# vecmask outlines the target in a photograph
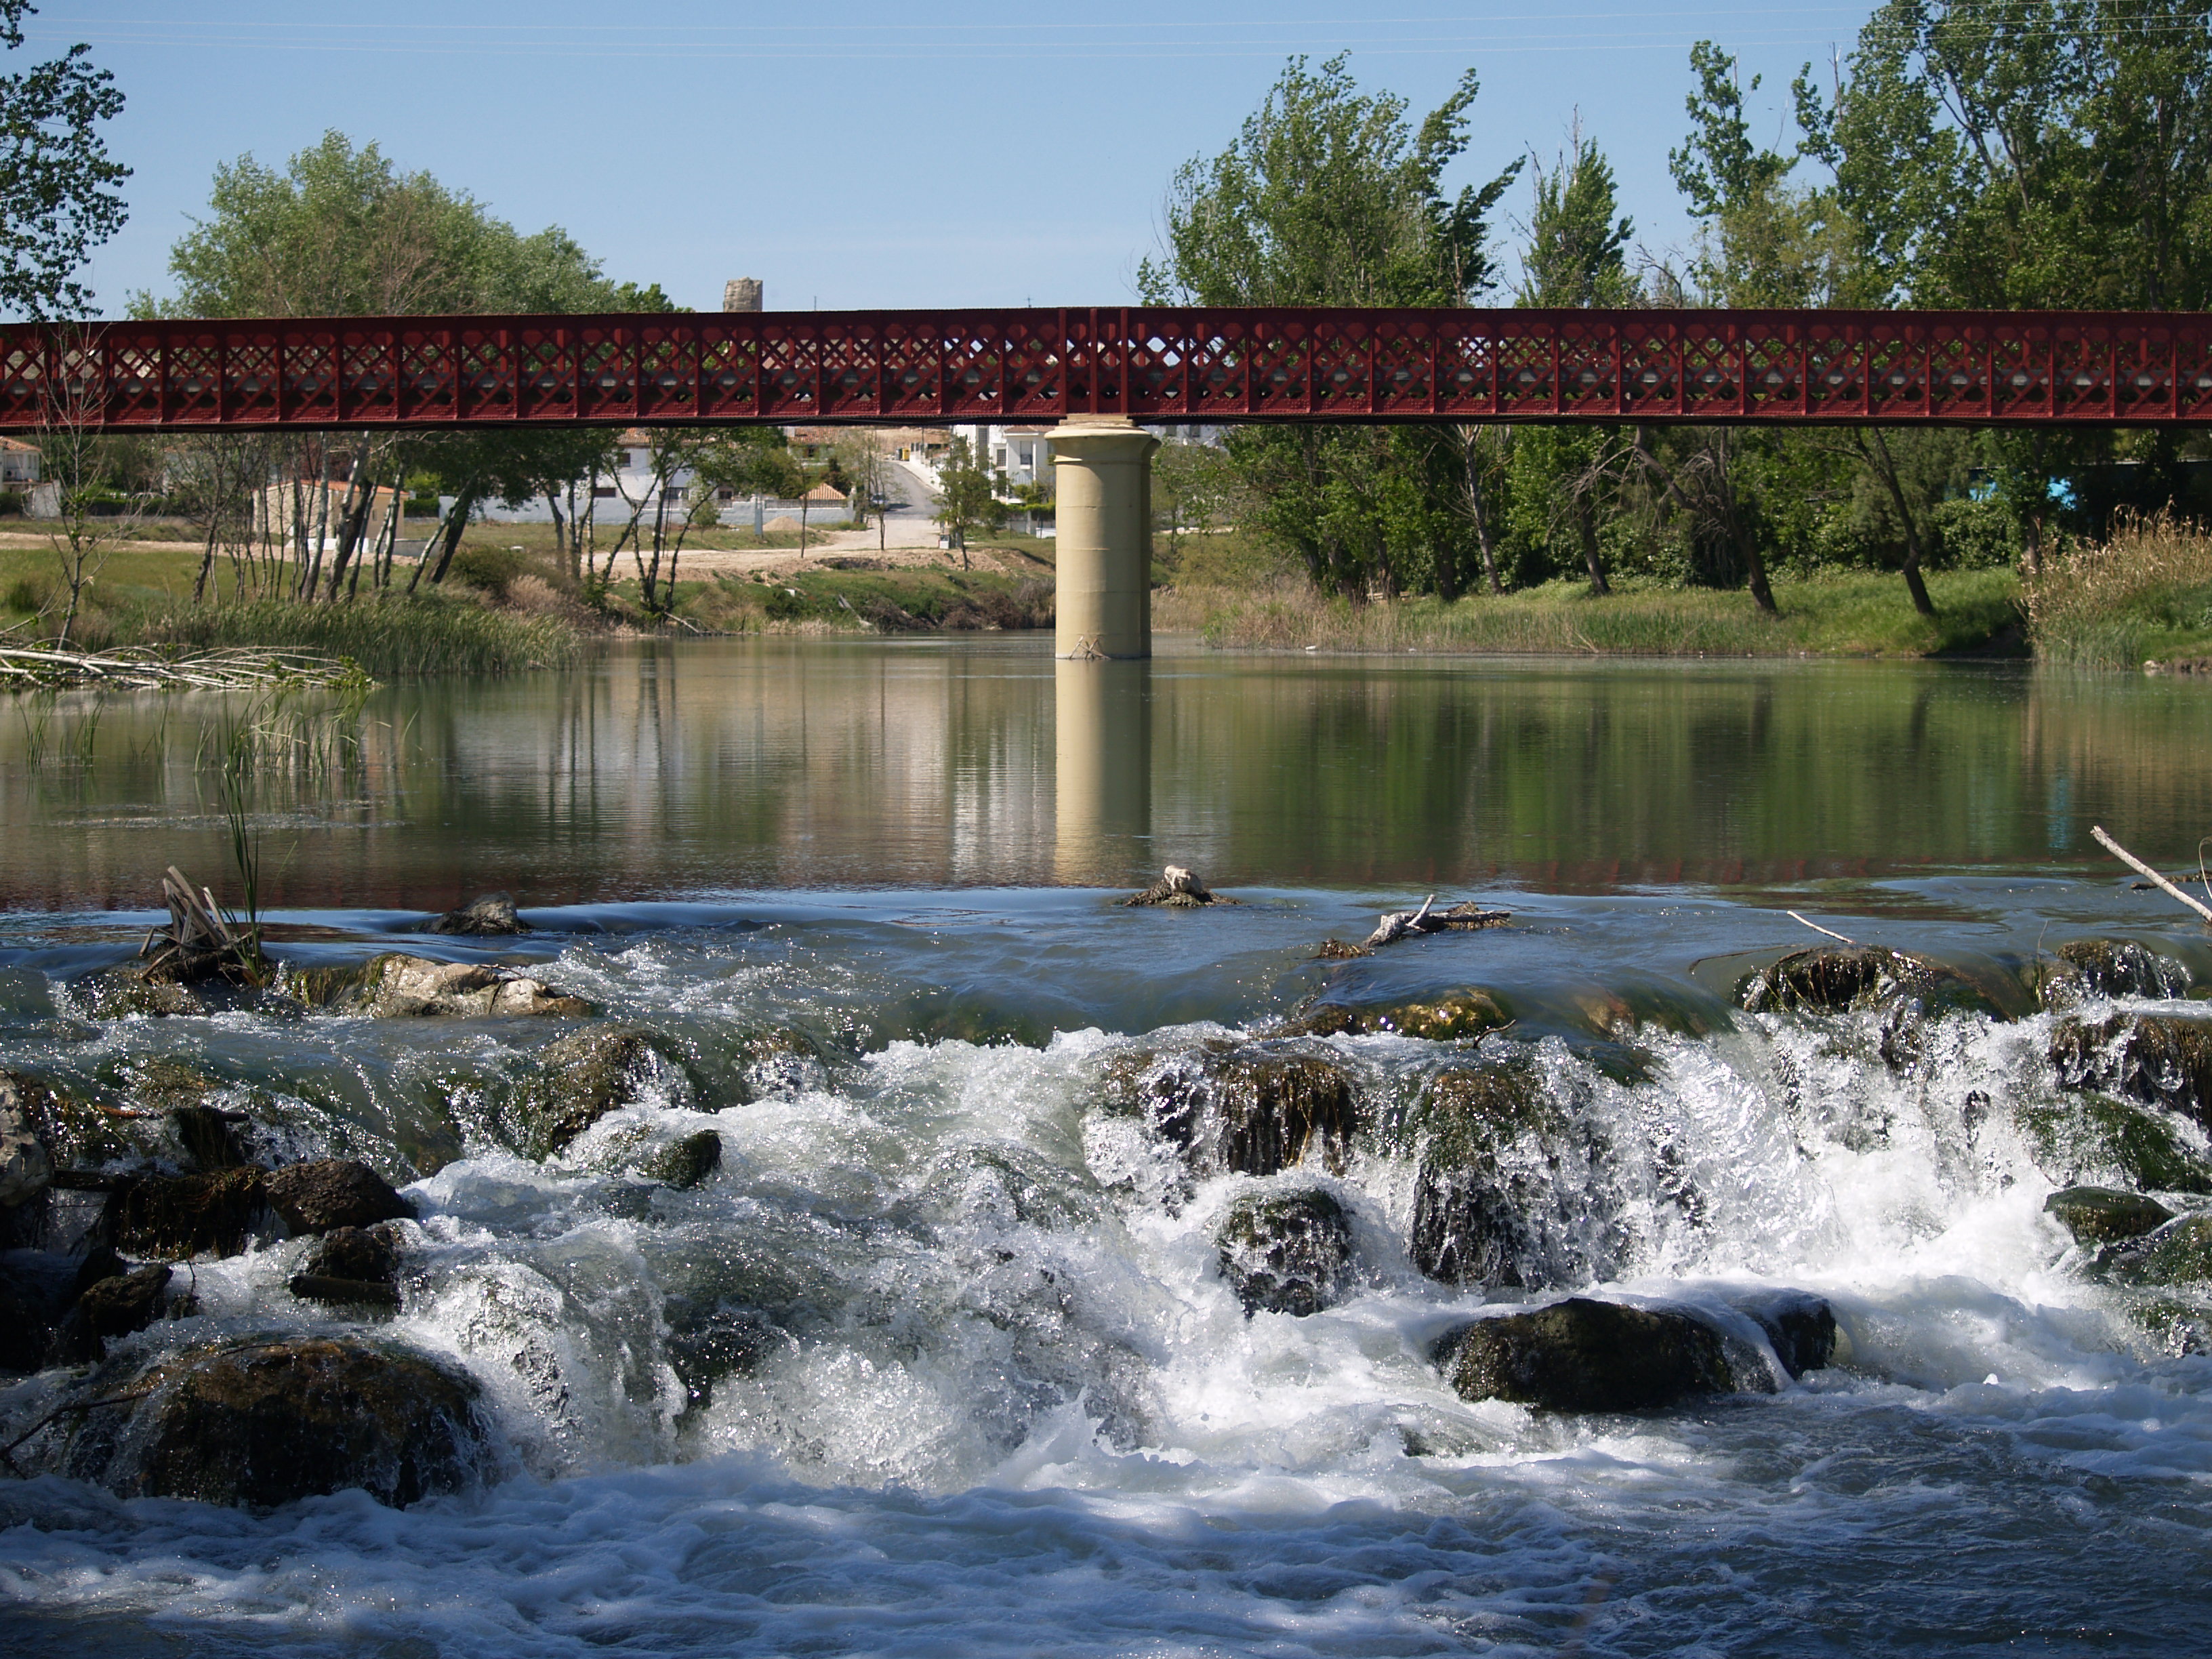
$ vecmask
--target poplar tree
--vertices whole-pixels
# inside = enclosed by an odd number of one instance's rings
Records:
[[[109,157],[100,126],[120,114],[125,100],[110,72],[91,66],[88,46],[78,43],[55,59],[0,76],[0,306],[36,319],[83,315],[93,296],[74,276],[92,251],[121,228],[128,216],[125,204],[116,189],[131,171]],[[0,0],[0,43],[12,54],[24,46],[21,21],[36,11],[26,0]]]

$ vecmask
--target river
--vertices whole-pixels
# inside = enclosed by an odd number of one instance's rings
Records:
[[[1252,658],[1170,643],[1151,665],[1054,664],[1042,639],[708,642],[619,650],[571,673],[382,689],[338,717],[300,702],[76,695],[0,705],[0,1064],[128,1108],[156,1057],[210,1077],[270,1158],[361,1157],[411,1199],[403,1305],[385,1332],[466,1368],[496,1407],[501,1459],[481,1485],[395,1511],[353,1492],[255,1512],[111,1493],[71,1475],[58,1435],[26,1480],[0,1480],[0,1639],[18,1653],[1518,1655],[2199,1651],[2212,1608],[2212,1304],[2187,1285],[2148,1294],[2103,1277],[2043,1207],[2069,1180],[2118,1182],[2049,1052],[2064,1019],[2201,1012],[2212,943],[2094,846],[2094,823],[2178,872],[2212,828],[2206,692],[2185,680],[2059,676],[2009,665]],[[78,981],[137,950],[167,864],[236,900],[222,762],[246,757],[240,812],[281,955],[326,966],[394,949],[518,965],[651,1037],[665,1060],[635,1100],[543,1163],[508,1151],[489,1126],[564,1021],[97,1017]],[[1459,1398],[1430,1357],[1433,1340],[1479,1310],[1589,1289],[1711,1315],[1783,1287],[1826,1297],[1842,1332],[1832,1365],[1658,1413],[1574,1417]],[[1420,1160],[1389,1132],[1452,1066],[1512,1067],[1574,1133],[1524,1166],[1522,1283],[1439,1283],[1413,1259]],[[1360,1125],[1341,1148],[1262,1176],[1208,1165],[1115,1101],[1125,1081],[1255,1043],[1324,1060],[1350,1080]],[[1292,1187],[1324,1189],[1350,1219],[1351,1264],[1321,1312],[1244,1311],[1215,1241],[1237,1203]],[[1821,939],[1787,911],[1856,941],[1906,951],[1987,992],[1972,1005],[1747,1012],[1746,979]],[[306,1241],[273,1238],[191,1270],[200,1311],[127,1340],[155,1351],[230,1333],[340,1327],[285,1290]],[[1395,1007],[1478,990],[1513,1022],[1477,1049],[1382,1031],[1279,1035],[1302,1011]],[[2142,945],[2161,982],[2038,1005],[2057,948],[2088,938]],[[1511,913],[1508,924],[1316,959],[1429,893]],[[534,932],[480,942],[402,931],[487,889],[510,890]],[[626,1148],[709,1130],[720,1163],[688,1189],[643,1180]],[[677,1350],[702,1308],[748,1334],[743,1363],[694,1388]],[[1189,911],[1120,904],[1173,862],[1242,902]],[[2194,1115],[2154,1112],[2178,1159],[2212,1170]],[[59,1384],[0,1379],[0,1421],[25,1422]],[[763,1060],[767,1030],[805,1033],[806,1053]]]

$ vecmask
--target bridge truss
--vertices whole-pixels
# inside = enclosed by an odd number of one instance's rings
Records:
[[[1122,416],[1146,422],[1338,422],[2079,424],[2212,422],[2212,315],[2197,313],[1150,308],[1103,308],[137,321],[0,326],[0,432],[68,425],[116,431],[163,432],[777,423],[1054,422],[1073,416]]]

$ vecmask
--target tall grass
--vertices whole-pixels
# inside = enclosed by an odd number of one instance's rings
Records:
[[[2083,546],[2046,562],[2044,571],[2022,585],[2030,633],[2039,656],[2055,663],[2081,667],[2125,668],[2212,650],[2212,538],[2197,527],[2164,516],[2121,526],[2104,544]]]
[[[1474,595],[1449,602],[1422,598],[1356,605],[1322,594],[1301,576],[1285,576],[1242,587],[1180,586],[1154,595],[1155,629],[1192,632],[1220,647],[1399,653],[1415,652],[1516,654],[1728,656],[1801,654],[1921,655],[1986,647],[2019,623],[2014,580],[2009,572],[1984,570],[1938,574],[1929,579],[1939,614],[1933,621],[1913,612],[1901,579],[1872,573],[1848,573],[1774,585],[1780,616],[1763,616],[1746,593],[1667,587],[1628,588],[1601,599],[1579,583],[1560,582],[1503,596]]]
[[[388,680],[447,673],[501,674],[531,668],[567,665],[581,654],[583,639],[575,624],[559,614],[519,614],[489,609],[471,599],[392,594],[337,606],[263,600],[169,610],[147,620],[143,635],[148,641],[203,647],[233,646],[311,650],[350,658],[372,677]]]

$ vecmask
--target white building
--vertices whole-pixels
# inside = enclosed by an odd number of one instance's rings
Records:
[[[1043,425],[1013,426],[969,424],[954,426],[953,432],[964,439],[988,465],[1004,472],[1011,483],[1018,486],[1042,483],[1049,487],[1053,478],[1050,447],[1046,435],[1052,428]]]
[[[35,444],[11,438],[0,437],[0,489],[11,489],[38,483],[41,453]]]

